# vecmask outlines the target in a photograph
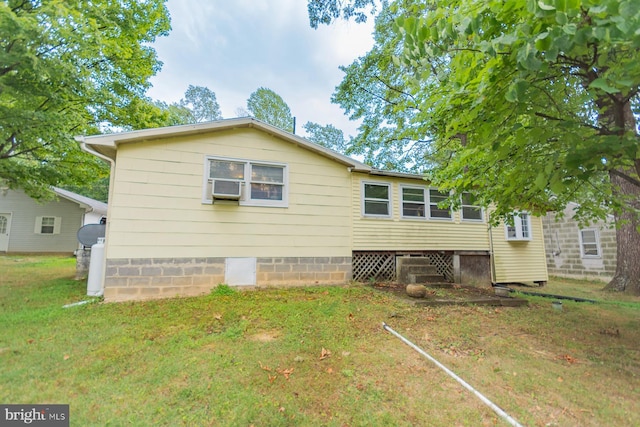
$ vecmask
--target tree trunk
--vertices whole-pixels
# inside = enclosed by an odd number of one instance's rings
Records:
[[[617,263],[615,275],[605,288],[607,290],[618,291],[628,293],[635,295],[640,295],[640,233],[638,230],[640,223],[637,214],[630,209],[625,209],[624,212],[616,214]],[[614,193],[619,193],[619,195],[633,198],[629,204],[636,209],[640,209],[640,188],[615,174],[610,174],[610,178],[614,189]],[[632,173],[628,168],[625,172]]]
[[[609,173],[614,198],[622,199],[626,206],[621,212],[615,212],[617,249],[617,262],[615,275],[609,284],[604,288],[607,290],[618,291],[640,296],[640,187],[636,182],[640,174],[638,158],[635,158],[634,167],[622,168],[617,171],[622,173]],[[599,118],[607,120],[609,125],[615,123],[615,126],[623,135],[626,129],[636,133],[636,124],[630,102],[616,104],[604,109],[605,113]],[[636,183],[626,179],[622,175],[635,179]]]

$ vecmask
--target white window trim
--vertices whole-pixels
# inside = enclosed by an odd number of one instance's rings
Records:
[[[428,212],[430,212],[430,207],[428,201],[428,192],[426,187],[422,186],[400,184],[399,191],[399,200],[400,214],[402,219],[411,220],[424,221],[428,219]],[[404,209],[403,188],[411,189],[419,189],[423,191],[424,205],[424,216],[404,216]],[[417,203],[415,202],[407,201],[410,203]]]
[[[514,226],[516,230],[516,237],[509,237],[508,229],[509,225],[505,223],[504,225],[505,235],[505,239],[508,241],[532,241],[531,214],[527,212],[521,212],[527,215],[527,222],[528,236],[523,238],[522,233],[522,223],[521,219],[520,214],[514,214],[513,216]]]
[[[461,197],[460,213],[460,217],[462,221],[467,222],[471,222],[480,223],[484,222],[485,219],[484,210],[481,206],[477,205],[465,205],[462,198]],[[465,218],[464,215],[464,207],[476,208],[480,208],[480,219],[470,218]]]
[[[445,221],[452,222],[454,219],[453,211],[450,206],[449,208],[449,217],[447,218],[435,217],[431,216],[431,205],[432,207],[431,198],[431,190],[442,192],[436,188],[428,188],[426,192],[427,196],[427,200],[428,214],[427,218],[430,220],[441,221]],[[437,203],[435,203],[435,204],[437,208]]]
[[[390,182],[368,181],[361,181],[361,213],[363,217],[371,218],[375,218],[388,219],[392,218],[393,213],[392,194],[392,185]],[[388,205],[388,215],[373,214],[369,214],[365,213],[365,185],[369,185],[386,186],[388,189],[388,197],[387,201]],[[383,200],[381,199],[375,199],[378,200]]]
[[[35,234],[47,236],[48,235],[55,235],[60,234],[61,228],[61,224],[62,218],[50,215],[46,215],[42,216],[35,217],[35,223],[34,232]],[[53,233],[42,233],[42,226],[43,218],[54,218],[54,224]]]
[[[210,161],[215,160],[244,163],[244,179],[240,181],[243,188],[243,194],[238,203],[242,206],[277,207],[288,207],[289,181],[288,164],[266,161],[254,160],[207,155],[205,158],[203,172],[203,183],[202,204],[214,204],[213,200],[208,189],[208,184],[213,180],[209,178],[209,173]],[[257,165],[283,167],[283,196],[282,200],[250,199],[251,189],[251,165]]]
[[[602,253],[599,236],[599,229],[590,227],[589,228],[579,229],[578,233],[579,237],[580,249],[581,258],[598,259],[602,257]],[[592,231],[594,232],[596,248],[597,250],[597,255],[589,255],[584,253],[583,231]]]

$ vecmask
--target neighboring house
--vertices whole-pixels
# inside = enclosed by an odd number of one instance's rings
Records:
[[[547,264],[549,274],[561,277],[588,279],[597,279],[609,282],[615,274],[617,254],[615,225],[612,215],[606,221],[602,221],[586,226],[581,226],[574,219],[574,211],[578,205],[570,202],[565,209],[562,218],[552,212],[548,213],[543,219]]]
[[[98,223],[106,214],[106,204],[59,188],[52,188],[56,195],[56,199],[40,203],[30,197],[20,190],[0,190],[0,252],[67,252],[72,253],[80,246],[76,236],[79,228],[88,223]]]
[[[220,283],[239,286],[281,286],[311,284],[343,284],[353,280],[395,280],[400,266],[408,257],[428,259],[445,281],[489,285],[493,282],[545,282],[547,277],[541,219],[524,214],[510,227],[488,227],[487,214],[466,197],[459,212],[437,207],[444,196],[417,175],[381,171],[250,117],[189,125],[77,138],[84,149],[112,163],[105,250],[104,296],[109,301],[205,293]]]

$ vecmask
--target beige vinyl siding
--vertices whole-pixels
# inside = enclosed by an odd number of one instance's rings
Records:
[[[503,224],[492,229],[492,234],[495,269],[495,283],[547,281],[548,278],[543,235],[542,222],[540,217],[530,216],[532,233],[531,240],[525,241],[506,241],[505,228]]]
[[[488,227],[485,221],[461,221],[460,212],[454,211],[451,220],[445,219],[412,219],[402,218],[401,212],[402,208],[400,185],[422,186],[428,189],[428,185],[424,180],[392,177],[381,177],[358,173],[354,173],[352,186],[353,246],[353,250],[480,250],[489,251]],[[392,214],[391,218],[375,218],[363,216],[361,201],[362,181],[377,183],[391,183],[391,196]]]
[[[254,128],[213,132],[206,135],[124,144],[119,147],[110,202],[107,258],[166,257],[274,257],[351,256],[351,219],[350,174],[347,167]],[[203,203],[203,178],[206,156],[233,158],[257,162],[271,162],[288,165],[288,207],[239,206],[236,202],[216,201],[213,205]]]

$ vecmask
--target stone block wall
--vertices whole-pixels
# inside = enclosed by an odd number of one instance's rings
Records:
[[[106,301],[115,301],[138,300],[180,296],[192,296],[208,293],[219,284],[225,283],[225,257],[213,258],[142,258],[110,259],[106,260],[104,297]],[[255,285],[259,287],[266,286],[300,286],[318,284],[345,284],[351,279],[351,257],[273,257],[273,258],[256,258]]]
[[[572,218],[572,212],[566,212],[564,217],[556,221],[556,216],[553,212],[548,214],[543,219],[545,246],[548,273],[555,276],[571,278],[577,278],[596,279],[608,282],[615,274],[617,254],[615,229],[603,222],[599,222],[588,227],[581,228]],[[598,228],[601,255],[597,257],[582,257],[580,247],[580,230],[586,228]]]
[[[126,259],[106,259],[104,297],[106,301],[114,301],[137,300],[179,296],[191,296],[206,293],[219,284],[224,282],[225,258],[130,258]]]
[[[256,285],[261,286],[304,285],[321,284],[343,284],[352,279],[352,257],[275,257],[273,258],[258,258],[256,268]]]

